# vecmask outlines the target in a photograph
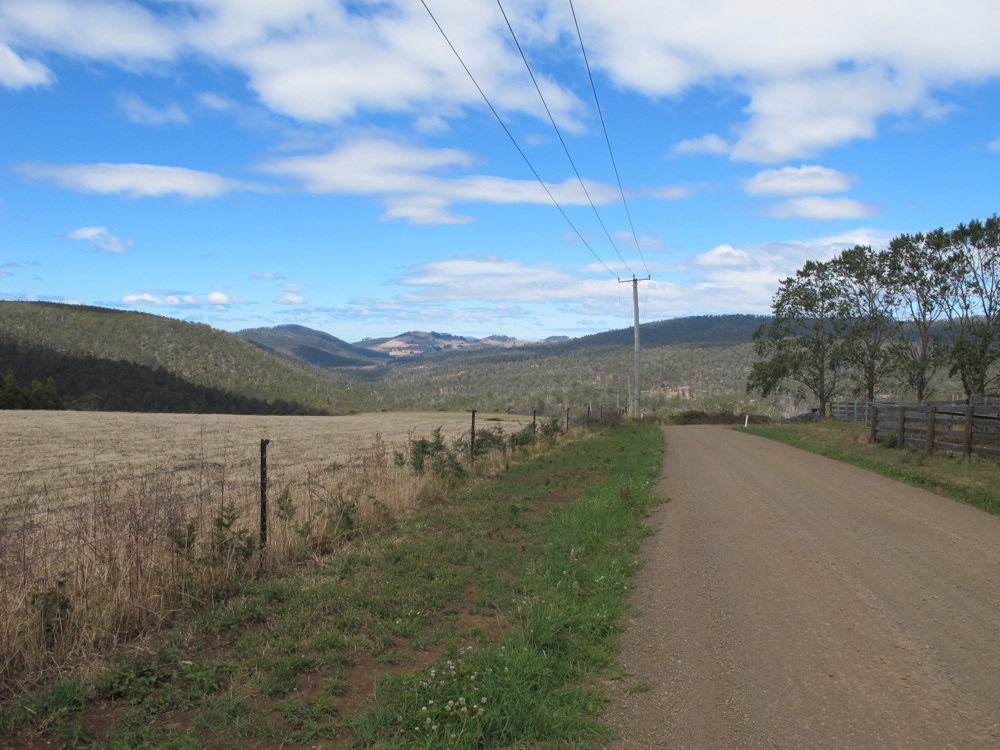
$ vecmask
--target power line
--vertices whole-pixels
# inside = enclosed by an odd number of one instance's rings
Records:
[[[617,166],[596,88],[576,14],[573,0],[569,0],[569,2],[581,49],[600,119],[619,188],[636,247],[648,276],[649,273],[632,220]]]
[[[517,48],[520,54],[552,125],[585,195],[610,243],[621,261],[631,275],[631,270],[616,246],[599,213],[589,193],[552,114],[528,61],[502,5],[501,0],[497,0],[498,5]]]
[[[420,0],[425,9],[475,86],[514,146],[548,196],[581,241],[604,268],[615,278],[619,278],[597,254],[570,219],[566,212],[553,195],[512,134],[456,49],[428,6],[425,0]]]

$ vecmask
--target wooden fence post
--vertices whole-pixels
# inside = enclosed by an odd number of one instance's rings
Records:
[[[475,451],[475,421],[476,411],[474,408],[471,412],[471,422],[470,445],[470,463],[474,463]]]
[[[262,551],[266,547],[267,539],[267,518],[268,514],[267,503],[268,500],[267,495],[268,484],[267,471],[267,445],[271,442],[267,439],[261,439],[260,444],[260,522],[259,529],[260,547]]]
[[[965,461],[970,463],[972,452],[973,418],[974,406],[970,403],[966,405],[965,422],[965,428],[963,452]]]
[[[878,407],[872,404],[869,409],[870,424],[869,433],[869,443],[874,444],[877,439],[878,409]]]
[[[897,435],[897,449],[902,450],[905,446],[905,415],[906,405],[900,405],[899,408]]]
[[[925,453],[929,456],[933,454],[935,437],[936,406],[932,405],[927,405],[927,425],[926,438]]]

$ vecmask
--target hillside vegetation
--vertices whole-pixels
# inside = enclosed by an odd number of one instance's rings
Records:
[[[58,392],[70,408],[128,411],[161,411],[199,413],[294,413],[394,410],[484,410],[560,416],[568,405],[575,416],[628,404],[633,354],[633,329],[617,330],[569,340],[514,345],[505,337],[463,348],[398,357],[343,341],[330,334],[295,325],[251,329],[232,334],[200,325],[143,313],[46,303],[0,302],[0,373],[10,368],[21,383],[54,378]],[[752,333],[767,318],[745,315],[692,317],[644,324],[641,329],[643,410],[721,398],[720,408],[740,408],[744,383],[753,363]]]
[[[237,336],[202,325],[143,313],[38,302],[4,302],[0,302],[0,371],[12,370],[19,382],[54,379],[58,392],[71,408],[132,411],[160,411],[226,413],[335,413],[348,410],[343,389],[328,377],[304,369],[252,345]]]
[[[392,358],[389,354],[349,343],[327,333],[302,326],[289,324],[268,328],[245,329],[237,332],[238,336],[260,348],[287,358],[300,364],[307,364],[326,369],[365,366],[384,363]]]

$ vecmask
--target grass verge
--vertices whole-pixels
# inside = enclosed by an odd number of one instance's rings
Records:
[[[602,431],[505,470],[493,479],[426,498],[422,510],[405,521],[382,519],[380,525],[361,528],[343,547],[288,572],[230,585],[170,630],[136,644],[130,653],[85,675],[71,675],[36,694],[0,708],[0,736],[27,747],[41,745],[122,750],[127,748],[364,747],[390,748],[597,747],[609,731],[593,720],[604,702],[594,679],[614,667],[617,638],[641,539],[647,532],[641,518],[653,501],[648,491],[661,465],[662,447],[658,429],[632,425]]]
[[[874,472],[979,508],[995,515],[1000,515],[1000,491],[996,481],[998,462],[990,457],[974,456],[967,464],[959,454],[941,451],[927,457],[922,449],[910,448],[899,450],[878,444],[866,444],[868,427],[829,421],[801,424],[779,424],[748,427],[748,432],[775,440],[869,470]]]

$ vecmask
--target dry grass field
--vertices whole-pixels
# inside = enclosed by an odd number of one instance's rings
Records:
[[[0,413],[4,436],[0,448],[0,695],[7,682],[80,653],[100,651],[165,623],[191,598],[250,568],[278,566],[320,554],[380,514],[399,517],[413,508],[422,491],[441,478],[397,464],[395,453],[408,457],[410,440],[430,437],[438,428],[447,445],[470,431],[470,413],[387,413],[332,417],[281,417],[24,411]],[[259,542],[260,440],[267,438],[268,444],[268,540],[263,550]],[[477,414],[477,431],[501,427],[507,436],[523,428],[530,417]]]

